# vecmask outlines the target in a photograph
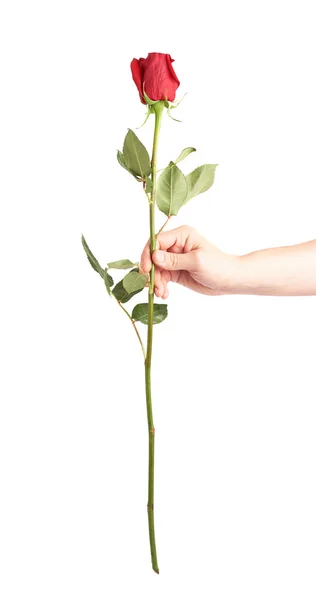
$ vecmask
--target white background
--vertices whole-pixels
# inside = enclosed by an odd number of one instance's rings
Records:
[[[148,235],[148,207],[139,186],[116,162],[116,149],[121,148],[126,131],[141,124],[145,112],[131,78],[129,62],[152,51],[171,53],[181,85],[177,97],[189,92],[175,115],[182,123],[164,119],[158,163],[162,166],[189,145],[199,150],[182,164],[186,172],[205,161],[219,163],[213,188],[184,207],[173,224],[190,223],[225,251],[239,254],[266,247],[292,244],[315,239],[316,155],[315,28],[311,2],[212,2],[172,3],[77,1],[6,1],[1,4],[1,346],[1,595],[3,599],[87,600],[135,598],[171,599],[184,597],[220,600],[315,599],[316,519],[315,298],[201,297],[181,287],[171,287],[168,320],[154,329],[153,394],[156,435],[156,529],[160,576],[151,571],[147,525],[147,437],[142,356],[132,328],[87,262],[79,239],[82,232],[101,263],[126,257],[137,261]],[[153,120],[137,133],[150,148]]]

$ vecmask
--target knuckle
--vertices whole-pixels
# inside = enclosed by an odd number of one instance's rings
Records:
[[[172,269],[176,269],[178,264],[178,258],[177,254],[171,253],[169,255],[169,262],[170,266]]]

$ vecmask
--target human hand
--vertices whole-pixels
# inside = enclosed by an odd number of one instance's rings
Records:
[[[231,293],[231,285],[235,268],[238,262],[238,257],[224,253],[193,228],[185,225],[169,231],[158,233],[156,248],[152,256],[155,267],[154,291],[156,296],[165,299],[169,296],[168,285],[170,281],[175,282],[185,286],[197,292],[208,295],[215,295]],[[148,241],[142,253],[140,267],[145,273],[149,273],[152,263],[150,249],[150,241]]]

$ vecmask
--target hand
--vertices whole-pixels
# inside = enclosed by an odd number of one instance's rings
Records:
[[[168,285],[170,281],[178,283],[202,294],[215,295],[230,293],[231,276],[238,261],[238,257],[226,254],[213,245],[196,230],[188,226],[182,226],[173,230],[159,233],[157,237],[156,249],[153,253],[152,259],[155,265],[155,296],[165,299],[169,296]],[[149,273],[152,263],[150,249],[150,241],[148,241],[142,253],[140,267],[145,273]]]

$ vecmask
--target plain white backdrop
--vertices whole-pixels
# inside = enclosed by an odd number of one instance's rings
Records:
[[[266,247],[292,244],[315,239],[316,160],[315,73],[316,43],[312,2],[262,2],[126,3],[4,0],[1,5],[1,240],[1,385],[0,460],[1,596],[3,600],[160,598],[315,600],[316,518],[316,461],[315,298],[201,297],[183,288],[171,287],[168,319],[154,330],[153,400],[156,435],[156,529],[160,576],[151,571],[147,525],[147,433],[142,356],[133,329],[87,262],[79,239],[82,232],[101,263],[127,257],[137,261],[148,236],[148,208],[138,184],[116,163],[116,150],[121,147],[127,130],[141,125],[145,111],[131,78],[130,61],[153,51],[170,53],[181,84],[177,97],[189,92],[175,115],[182,123],[164,119],[159,156],[160,167],[176,157],[185,146],[196,146],[197,152],[182,163],[185,173],[204,162],[219,163],[213,188],[187,205],[174,220],[174,226],[186,223],[196,227],[223,250],[239,254]],[[137,133],[150,148],[153,120]]]

